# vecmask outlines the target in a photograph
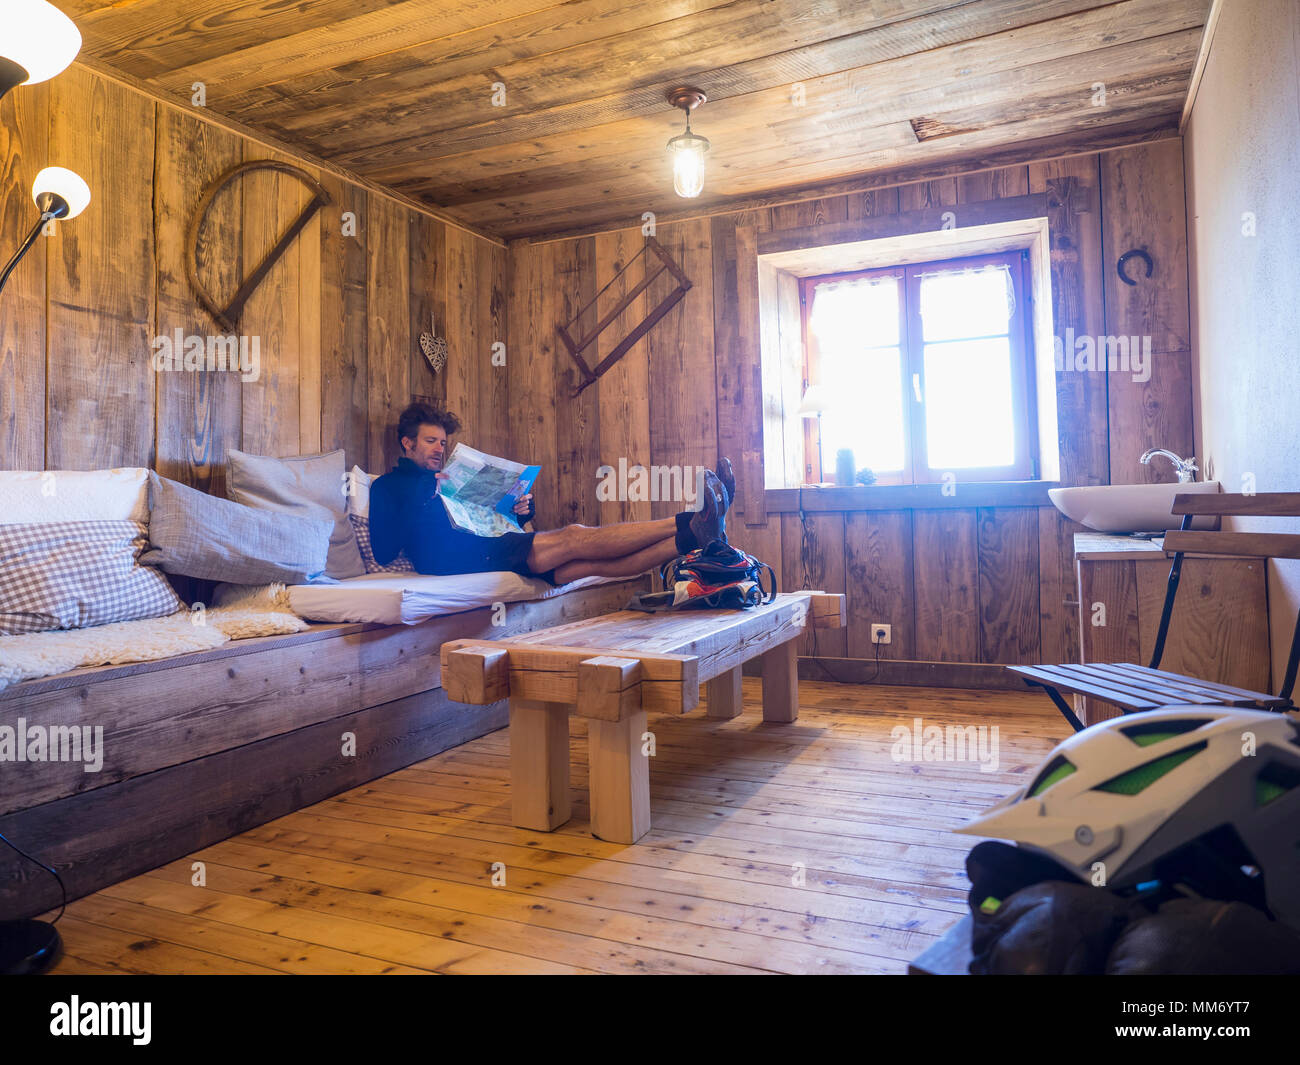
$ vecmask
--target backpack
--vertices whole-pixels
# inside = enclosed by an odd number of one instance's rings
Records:
[[[660,568],[660,577],[667,591],[634,595],[627,608],[650,612],[667,609],[704,608],[748,609],[774,600],[777,593],[777,582],[773,568],[719,538],[703,547],[669,561]],[[770,591],[765,593],[762,579],[764,569],[770,577]]]

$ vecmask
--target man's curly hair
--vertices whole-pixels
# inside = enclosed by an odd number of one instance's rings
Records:
[[[461,423],[453,413],[441,410],[428,403],[416,401],[402,411],[398,423],[398,432],[399,446],[403,439],[417,439],[420,426],[427,424],[441,427],[449,437],[461,429]]]

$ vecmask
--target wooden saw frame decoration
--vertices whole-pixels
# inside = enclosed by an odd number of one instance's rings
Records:
[[[246,303],[261,282],[320,208],[331,203],[331,198],[323,186],[302,169],[291,164],[272,160],[244,162],[230,169],[211,183],[203,192],[187,231],[186,273],[191,287],[198,300],[222,328],[231,333],[235,332]],[[258,170],[269,170],[281,172],[295,178],[313,194],[310,201],[256,268],[241,284],[227,306],[221,308],[198,278],[198,236],[217,194],[236,179]]]
[[[578,368],[582,381],[572,393],[574,399],[596,381],[681,300],[692,286],[692,282],[653,237],[647,236],[643,247],[587,305],[583,306],[569,322],[556,326],[556,331]],[[673,290],[594,367],[590,367],[581,354],[632,304],[634,300],[665,272],[670,273],[677,283]],[[645,256],[644,276],[585,337],[575,339],[569,332],[612,285],[625,275],[641,257]],[[658,260],[658,269],[652,269],[651,256]]]

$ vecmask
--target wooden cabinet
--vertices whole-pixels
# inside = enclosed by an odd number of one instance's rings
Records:
[[[1185,556],[1168,636],[1159,668],[1257,691],[1270,691],[1270,664],[1264,558]],[[1075,550],[1082,662],[1132,662],[1148,666],[1153,652],[1172,560],[1165,556],[1159,542],[1096,534],[1075,534]],[[1076,695],[1076,710],[1086,725],[1120,715],[1115,706]]]

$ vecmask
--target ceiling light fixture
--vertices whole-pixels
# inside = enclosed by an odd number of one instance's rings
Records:
[[[702,192],[705,166],[705,153],[709,148],[709,140],[692,132],[690,126],[690,112],[708,99],[700,89],[689,87],[678,87],[668,92],[668,99],[672,106],[682,109],[686,116],[686,132],[670,138],[667,146],[673,157],[674,188],[679,197],[696,198]]]
[[[54,77],[66,69],[80,51],[82,38],[74,23],[60,10],[45,0],[14,0],[5,12],[5,35],[0,47],[0,98],[17,85],[39,83]]]

